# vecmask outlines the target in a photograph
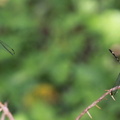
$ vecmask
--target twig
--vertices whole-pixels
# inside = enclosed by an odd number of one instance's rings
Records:
[[[3,112],[0,120],[4,120],[5,118],[5,116],[9,118],[9,120],[14,120],[13,116],[12,115],[7,107],[7,103],[3,104],[0,102],[0,108],[1,108]]]
[[[102,100],[109,94],[112,93],[110,92],[118,89],[120,89],[120,86],[117,86],[108,90],[107,91],[107,92],[103,94],[100,98],[95,101],[85,109],[84,109],[82,113],[81,111],[81,114],[75,119],[78,120],[86,113],[88,113],[88,110],[95,106],[96,106],[96,104],[100,102]]]

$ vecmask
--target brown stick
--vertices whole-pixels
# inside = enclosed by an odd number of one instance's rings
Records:
[[[9,118],[9,120],[14,120],[13,116],[12,115],[7,107],[7,103],[3,104],[0,102],[0,107],[3,112],[0,120],[4,120],[5,118],[5,116]]]
[[[75,119],[78,120],[84,115],[84,114],[88,112],[88,110],[92,108],[93,107],[102,100],[104,99],[102,98],[105,98],[108,94],[112,93],[110,92],[118,89],[120,89],[120,86],[117,86],[108,90],[107,91],[107,92],[103,94],[100,98],[95,101],[85,109],[84,109],[82,113],[81,111],[81,114]]]

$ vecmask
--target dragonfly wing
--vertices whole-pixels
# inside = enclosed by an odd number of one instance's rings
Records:
[[[4,49],[10,53],[12,55],[16,54],[15,53],[15,51],[5,43],[4,42],[0,40],[0,43]]]
[[[120,84],[120,72],[115,83],[113,87],[119,86]],[[115,91],[111,91],[111,95],[115,95],[117,91],[118,90],[113,90]]]

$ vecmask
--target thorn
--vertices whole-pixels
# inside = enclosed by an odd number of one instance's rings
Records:
[[[92,117],[90,113],[89,112],[88,110],[87,112],[88,116],[92,119]]]
[[[112,99],[115,101],[116,101],[113,95],[111,95]]]
[[[110,90],[106,90],[104,91],[108,91]]]
[[[96,104],[95,106],[99,109],[101,109],[101,107],[100,107]]]

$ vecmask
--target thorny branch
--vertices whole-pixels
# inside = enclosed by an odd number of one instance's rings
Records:
[[[108,90],[107,91],[107,92],[103,94],[100,98],[95,101],[85,109],[84,108],[83,112],[79,113],[81,114],[75,119],[78,120],[86,113],[88,114],[91,119],[91,116],[88,110],[97,105],[97,103],[98,103],[102,100],[109,94],[111,95],[111,91],[116,91],[114,90],[120,89],[120,86],[117,86]],[[114,100],[115,100],[113,96],[111,96]]]
[[[1,117],[0,120],[5,120],[5,117],[8,117],[9,120],[14,120],[13,116],[12,115],[7,107],[7,103],[3,104],[0,102],[0,111],[2,111],[3,112]]]

